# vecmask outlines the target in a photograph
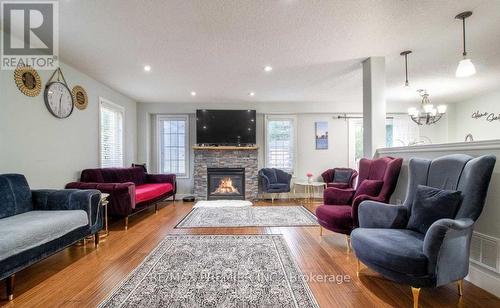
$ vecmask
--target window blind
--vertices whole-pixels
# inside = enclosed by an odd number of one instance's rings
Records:
[[[294,147],[295,143],[294,128],[294,121],[291,119],[268,119],[266,128],[267,134],[267,145],[266,143],[267,151],[267,167],[281,169],[289,172],[293,172],[295,155],[294,156],[295,151]]]
[[[100,107],[100,161],[102,168],[117,167],[124,167],[123,156],[123,109],[101,100]]]
[[[160,173],[173,173],[179,176],[187,176],[188,138],[188,116],[169,116],[166,115],[158,117],[158,128],[159,161]]]

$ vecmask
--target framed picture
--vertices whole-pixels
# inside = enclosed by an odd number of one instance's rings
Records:
[[[324,150],[328,149],[328,122],[324,121],[325,122],[316,122],[315,125],[315,136],[316,150]]]

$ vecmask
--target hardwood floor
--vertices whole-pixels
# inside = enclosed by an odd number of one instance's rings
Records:
[[[73,246],[17,274],[15,288],[15,299],[8,303],[2,281],[1,305],[8,307],[95,307],[130,273],[167,234],[283,234],[302,272],[323,275],[337,275],[346,281],[341,283],[314,281],[310,281],[309,285],[321,307],[412,307],[412,297],[410,288],[393,283],[366,268],[362,269],[360,277],[356,277],[356,260],[353,253],[347,253],[345,237],[325,230],[320,238],[319,227],[278,227],[174,229],[175,225],[191,210],[193,204],[177,201],[174,205],[167,201],[156,215],[153,211],[148,211],[131,218],[127,232],[123,228],[123,221],[113,222],[110,226],[111,234],[102,241],[96,250],[91,242],[85,246]],[[459,298],[455,284],[431,290],[423,289],[420,294],[420,307],[500,307],[500,299],[465,281],[463,298]],[[307,208],[313,212],[318,204],[308,204]],[[292,204],[293,202],[281,201],[274,204]],[[269,205],[271,202],[259,202],[258,205]]]

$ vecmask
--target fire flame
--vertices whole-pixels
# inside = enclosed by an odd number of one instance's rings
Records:
[[[234,187],[232,181],[230,177],[224,177],[220,180],[219,185],[214,192],[214,193],[225,194],[239,194],[239,193],[238,189]]]

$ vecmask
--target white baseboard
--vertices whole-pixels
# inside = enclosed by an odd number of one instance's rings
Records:
[[[496,296],[500,297],[500,275],[481,266],[471,262],[468,275],[465,279],[470,282],[479,287],[495,295]]]

